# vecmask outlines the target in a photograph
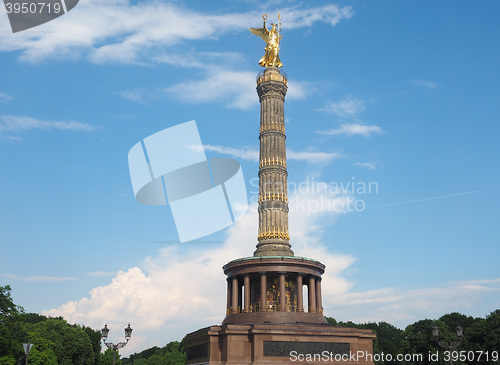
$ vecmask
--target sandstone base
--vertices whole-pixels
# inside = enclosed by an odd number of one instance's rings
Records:
[[[186,364],[193,365],[250,365],[257,364],[261,365],[282,364],[346,364],[373,365],[373,358],[372,342],[375,337],[371,330],[337,327],[324,324],[267,324],[224,324],[220,326],[211,326],[186,335],[184,340],[186,345]]]

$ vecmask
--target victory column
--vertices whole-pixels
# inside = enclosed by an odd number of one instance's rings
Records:
[[[189,334],[185,337],[186,349],[186,364],[230,365],[258,364],[262,365],[291,363],[291,354],[331,354],[331,360],[322,358],[306,362],[310,364],[351,364],[374,365],[368,357],[357,361],[334,361],[334,356],[348,356],[353,353],[373,354],[372,341],[375,336],[371,331],[330,326],[323,315],[321,278],[326,266],[313,259],[295,256],[291,249],[288,225],[288,210],[287,172],[284,113],[284,102],[288,86],[286,74],[279,69],[283,66],[279,56],[281,18],[278,14],[279,24],[272,24],[270,31],[266,26],[267,15],[263,14],[263,28],[249,28],[251,32],[266,41],[265,53],[258,63],[266,69],[257,77],[257,91],[261,105],[260,120],[259,195],[258,202],[259,224],[257,239],[257,248],[252,257],[238,258],[223,266],[227,281],[226,316],[221,326],[210,326]],[[304,299],[304,286],[308,288]],[[303,303],[307,297],[307,307]]]

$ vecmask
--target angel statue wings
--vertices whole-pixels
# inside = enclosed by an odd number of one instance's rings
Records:
[[[280,15],[278,15],[279,21],[280,19],[279,25],[272,23],[272,28],[270,30],[266,28],[266,22],[267,16],[265,13],[263,16],[263,28],[249,28],[251,33],[260,37],[267,43],[264,56],[260,59],[259,64],[263,67],[267,67],[272,66],[280,68],[284,65],[280,62],[279,54],[279,46],[282,35],[279,34],[281,25],[281,20]]]

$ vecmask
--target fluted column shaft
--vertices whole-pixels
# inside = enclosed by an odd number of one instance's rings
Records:
[[[230,312],[232,301],[231,292],[231,288],[232,284],[230,280],[228,278],[227,281],[227,314],[230,314],[231,310]]]
[[[245,275],[244,278],[244,311],[246,312],[250,312],[250,279],[249,275]]]
[[[316,300],[317,312],[318,314],[322,314],[323,312],[322,301],[321,282],[321,278],[318,278],[316,281]]]
[[[281,311],[285,311],[286,309],[286,292],[285,277],[285,273],[280,273],[279,282],[280,288],[279,286],[280,293],[279,304],[280,308],[279,310]]]
[[[316,289],[315,279],[312,275],[309,279],[308,291],[309,303],[308,302],[309,308],[309,312],[312,313],[316,313],[316,298],[315,287]]]
[[[260,307],[261,305],[260,311],[265,311],[267,310],[266,306],[267,292],[267,280],[266,273],[261,273],[261,279],[260,292],[261,302]]]
[[[302,275],[300,274],[298,274],[297,279],[297,295],[298,307],[298,311],[301,312],[303,311],[303,284]]]
[[[238,311],[238,281],[236,277],[233,277],[232,280],[232,313],[237,313]]]
[[[289,241],[288,216],[287,168],[286,157],[286,141],[284,117],[284,103],[287,90],[287,78],[274,67],[268,67],[257,81],[257,90],[261,105],[260,131],[259,190],[258,208],[259,216],[258,244],[253,256],[293,256]]]

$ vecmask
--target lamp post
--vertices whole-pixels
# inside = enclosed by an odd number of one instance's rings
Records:
[[[23,344],[23,347],[25,352],[26,358],[25,365],[28,365],[28,361],[29,353],[31,349],[33,346],[33,344],[30,344],[30,340],[29,339],[27,344]]]
[[[463,334],[463,328],[458,323],[455,330],[458,337],[458,341],[454,341],[450,343],[445,342],[443,341],[439,341],[439,328],[434,324],[432,328],[432,333],[435,339],[440,346],[450,352],[449,363],[450,365],[454,365],[453,364],[451,353],[451,350],[459,346],[461,342]]]
[[[131,337],[131,334],[133,330],[130,326],[130,322],[127,327],[125,329],[125,336],[126,342],[120,342],[116,344],[106,342],[110,330],[108,328],[106,323],[104,327],[101,331],[101,336],[104,343],[107,347],[108,348],[113,350],[114,352],[113,361],[113,365],[117,364],[116,363],[116,352],[127,344]]]

